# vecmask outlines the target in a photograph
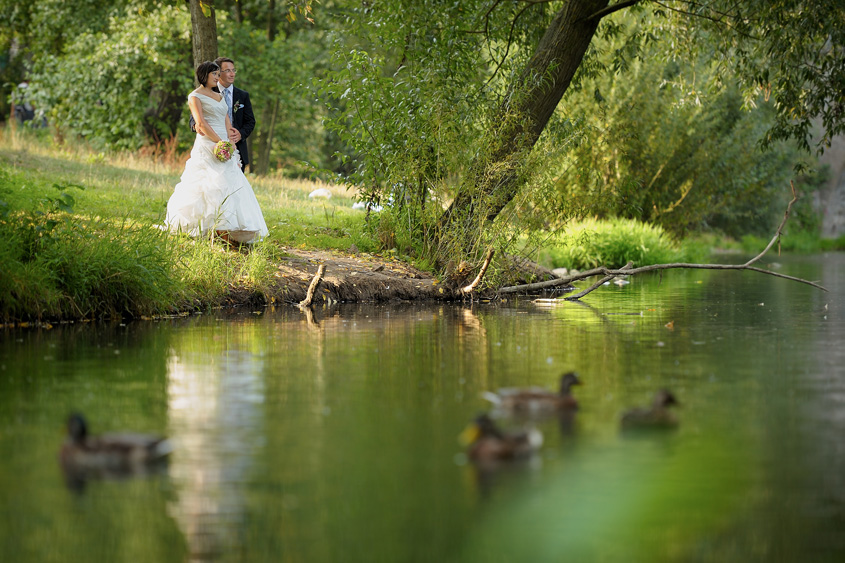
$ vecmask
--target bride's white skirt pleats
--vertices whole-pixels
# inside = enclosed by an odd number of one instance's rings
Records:
[[[240,168],[240,157],[237,152],[227,163],[220,162],[211,154],[215,143],[198,135],[184,172],[167,205],[166,227],[174,232],[184,232],[194,236],[204,235],[212,231],[227,231],[230,239],[239,242],[254,242],[267,235],[268,230],[258,203],[251,186]]]

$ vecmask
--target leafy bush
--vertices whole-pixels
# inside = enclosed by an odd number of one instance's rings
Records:
[[[564,267],[582,270],[594,268],[599,266],[620,267],[631,261],[637,266],[678,261],[683,260],[683,255],[674,242],[661,227],[643,223],[628,219],[614,219],[609,221],[587,220],[568,226],[560,236],[557,244],[546,249],[542,260],[554,268]]]
[[[175,133],[187,110],[186,95],[192,88],[190,28],[190,19],[187,11],[175,6],[160,6],[153,11],[116,8],[110,17],[105,13],[99,18],[108,22],[104,29],[73,31],[72,39],[61,52],[42,55],[35,60],[30,82],[35,106],[49,109],[47,118],[63,132],[83,138],[95,147],[114,149],[136,149],[151,139],[167,139]]]

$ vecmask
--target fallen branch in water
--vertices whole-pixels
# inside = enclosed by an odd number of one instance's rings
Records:
[[[308,288],[305,299],[299,303],[299,307],[302,308],[309,307],[313,299],[314,293],[325,272],[326,268],[325,264],[321,264],[318,269]]]
[[[480,282],[487,270],[490,264],[494,254],[494,250],[491,246],[488,250],[485,260],[479,273],[475,279],[472,283],[460,289],[458,293],[465,295],[470,293],[478,286]]]
[[[753,258],[743,264],[704,264],[682,263],[658,264],[632,268],[630,262],[621,268],[615,269],[601,267],[556,279],[537,283],[502,288],[498,290],[499,294],[537,291],[568,284],[574,281],[598,275],[604,275],[602,279],[589,288],[575,295],[564,297],[568,300],[577,300],[619,275],[633,275],[652,271],[672,269],[748,270],[803,283],[828,292],[826,288],[814,282],[752,266],[756,262],[765,255],[780,237],[790,213],[792,205],[798,200],[793,183],[791,181],[792,199],[788,204],[782,221],[772,239],[763,251]]]

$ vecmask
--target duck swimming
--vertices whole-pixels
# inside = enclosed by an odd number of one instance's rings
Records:
[[[621,424],[623,429],[646,428],[675,428],[678,424],[678,420],[675,414],[668,408],[680,404],[670,391],[662,389],[656,393],[650,408],[637,408],[629,410],[622,415]]]
[[[160,436],[134,433],[106,434],[95,436],[89,435],[86,422],[82,414],[74,413],[69,416],[67,422],[67,437],[61,448],[59,456],[61,464],[65,472],[74,476],[117,477],[148,473],[153,466],[167,457],[172,452],[172,445],[168,440]]]
[[[483,397],[493,403],[495,412],[501,414],[531,417],[538,417],[574,411],[579,407],[577,401],[571,392],[572,386],[582,384],[576,372],[567,372],[561,376],[559,391],[556,393],[540,387],[518,388],[507,388],[499,389],[496,393],[484,392]]]
[[[468,456],[472,461],[487,462],[492,461],[521,459],[528,458],[538,450],[543,441],[542,434],[535,429],[507,432],[501,430],[487,414],[481,414],[461,434],[461,440],[468,448]]]

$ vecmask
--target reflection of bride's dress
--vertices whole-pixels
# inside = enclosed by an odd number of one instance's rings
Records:
[[[169,502],[169,511],[183,531],[191,553],[190,562],[222,560],[221,554],[242,550],[243,533],[247,511],[247,485],[254,461],[262,447],[264,432],[262,427],[264,398],[263,364],[260,358],[228,346],[222,351],[193,351],[186,345],[182,351],[177,345],[168,361],[168,398],[171,436],[177,446],[170,461],[169,470],[175,493]]]
[[[195,236],[211,231],[227,231],[230,239],[239,242],[251,242],[268,234],[267,227],[252,188],[240,168],[240,156],[238,152],[228,161],[224,163],[217,160],[212,153],[215,143],[204,136],[197,134],[193,148],[180,182],[168,202],[166,224],[171,231],[183,231]],[[201,104],[204,119],[221,139],[228,139],[225,121],[227,106],[224,100],[217,101],[204,95],[193,92],[188,96],[197,98]]]

